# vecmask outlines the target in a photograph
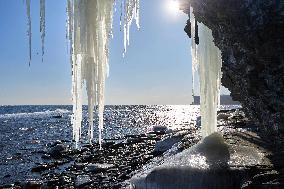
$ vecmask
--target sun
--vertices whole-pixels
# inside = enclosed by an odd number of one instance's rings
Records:
[[[176,0],[168,0],[167,4],[167,8],[170,13],[173,14],[177,14],[179,11],[179,7],[180,9],[179,5],[180,6],[178,1]]]

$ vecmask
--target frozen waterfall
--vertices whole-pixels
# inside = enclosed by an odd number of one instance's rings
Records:
[[[192,7],[191,12],[190,18],[191,23],[192,53],[192,60],[193,88],[194,86],[194,78],[195,72],[198,72],[199,79],[200,85],[200,100],[201,122],[201,126],[202,134],[203,138],[217,131],[217,108],[219,103],[220,97],[220,89],[221,67],[222,63],[221,54],[220,50],[216,47],[213,41],[212,31],[202,23],[198,23],[198,31],[193,26],[196,21],[192,12]],[[198,32],[199,40],[199,44],[197,45],[193,37],[194,35],[196,38],[196,32]]]

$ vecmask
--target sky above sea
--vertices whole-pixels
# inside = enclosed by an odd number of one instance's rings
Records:
[[[170,6],[172,0],[140,0],[140,30],[137,30],[135,23],[131,26],[130,39],[130,45],[127,50],[126,55],[123,59],[123,33],[120,29],[119,19],[120,15],[120,0],[117,0],[116,10],[114,14],[113,31],[114,36],[110,43],[110,75],[106,83],[106,104],[190,104],[192,100],[191,67],[190,40],[183,30],[189,17],[182,12],[173,10]],[[71,68],[66,37],[66,0],[46,0],[46,33],[44,62],[41,61],[41,41],[39,29],[39,0],[31,0],[32,29],[32,59],[30,68],[28,62],[29,57],[28,46],[26,7],[22,0],[0,0],[0,105],[35,104],[71,104]],[[227,94],[227,90],[221,89],[222,93]]]

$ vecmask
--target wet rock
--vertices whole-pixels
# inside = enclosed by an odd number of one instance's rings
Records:
[[[53,178],[49,180],[48,180],[45,185],[49,188],[56,188],[57,185],[58,187],[59,183],[59,179],[57,178]]]
[[[46,164],[42,164],[44,165],[38,165],[40,166],[33,167],[31,171],[34,172],[41,172],[49,169],[53,167],[53,166]]]
[[[47,160],[51,159],[51,156],[48,154],[44,154],[40,157],[42,157],[42,159],[46,159]]]
[[[127,143],[131,144],[140,143],[144,141],[144,139],[140,138],[128,138],[127,141]]]
[[[14,184],[6,184],[4,185],[0,185],[0,189],[14,189]]]
[[[56,158],[61,158],[63,154],[66,150],[66,146],[62,144],[56,144],[56,145],[50,148],[49,152],[48,152],[51,157]]]
[[[41,188],[43,184],[43,182],[38,180],[32,180],[28,181],[23,181],[25,182],[21,183],[22,189],[41,189]]]
[[[48,143],[47,146],[49,147],[53,147],[59,144],[62,144],[62,141],[61,140],[57,140],[52,143]]]
[[[168,150],[175,144],[179,142],[184,137],[181,135],[171,135],[173,136],[169,136],[162,140],[157,142],[155,145],[154,154],[158,155],[163,153]]]
[[[76,178],[75,184],[76,188],[80,188],[85,186],[89,184],[91,184],[91,180],[89,175],[78,175]]]
[[[91,172],[95,173],[104,172],[108,170],[109,169],[114,167],[114,165],[110,164],[91,164],[87,165],[85,169],[87,172]]]
[[[59,114],[57,115],[53,115],[52,118],[58,119],[63,118],[63,115]]]
[[[59,180],[60,184],[64,184],[69,183],[71,182],[71,178],[68,176],[64,175],[60,177]]]
[[[152,129],[155,134],[166,134],[169,130],[167,126],[157,125],[158,126],[153,126]]]
[[[87,163],[75,163],[74,166],[76,169],[77,170],[83,170],[85,168],[86,164]]]

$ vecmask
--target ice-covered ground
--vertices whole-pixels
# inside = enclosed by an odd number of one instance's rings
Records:
[[[221,134],[217,133],[214,133],[205,138],[191,148],[187,149],[180,153],[173,155],[166,156],[163,160],[145,166],[144,170],[132,177],[130,181],[130,189],[187,189],[191,188],[193,189],[216,188],[240,188],[241,186],[244,173],[240,167],[257,165],[262,163],[263,155],[257,148],[233,145],[226,144]]]

